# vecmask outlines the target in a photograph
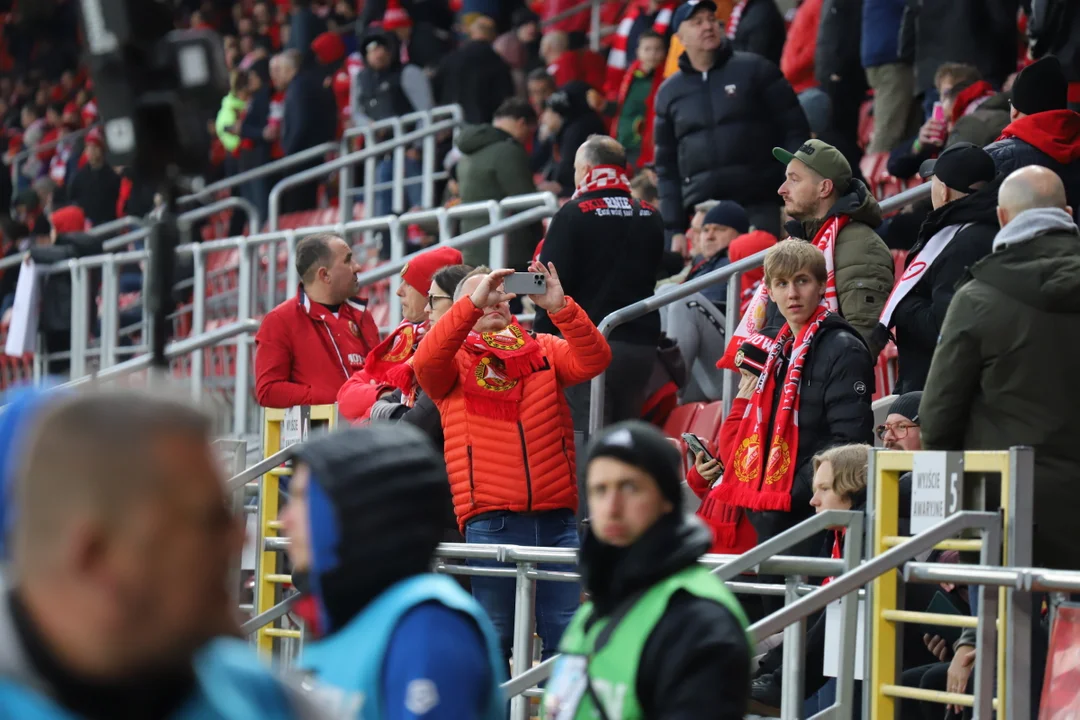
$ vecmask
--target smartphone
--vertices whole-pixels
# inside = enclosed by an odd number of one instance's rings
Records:
[[[714,458],[700,438],[692,433],[683,433],[682,437],[695,457],[699,453],[703,453],[706,461],[714,460]]]
[[[542,295],[546,293],[546,276],[540,273],[526,272],[517,272],[504,278],[503,283],[504,291],[508,293],[513,293],[519,296],[528,295]]]

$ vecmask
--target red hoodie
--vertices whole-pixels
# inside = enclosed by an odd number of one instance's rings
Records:
[[[1030,115],[1020,118],[1006,126],[998,139],[1001,140],[1014,137],[1031,145],[1065,166],[1080,160],[1080,113],[1069,110],[1054,110]]]

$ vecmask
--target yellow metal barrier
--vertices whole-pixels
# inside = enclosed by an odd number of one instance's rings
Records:
[[[256,583],[256,615],[271,610],[281,599],[281,585],[291,583],[291,576],[279,572],[280,553],[265,549],[265,537],[277,537],[282,525],[278,518],[280,506],[280,478],[291,476],[292,466],[282,466],[272,469],[262,476],[259,495]],[[282,449],[282,425],[287,411],[280,409],[264,409],[263,441],[264,457],[271,457]],[[276,638],[290,638],[299,639],[301,635],[299,631],[276,627],[276,622],[258,629],[256,636],[256,645],[260,654],[271,656]],[[334,428],[337,421],[337,407],[333,405],[309,407],[311,427]]]
[[[975,703],[972,695],[930,691],[897,685],[898,622],[906,622],[957,627],[975,627],[978,619],[931,613],[902,611],[897,608],[898,574],[890,571],[874,581],[870,619],[871,686],[870,717],[875,719],[892,718],[897,715],[897,700],[902,698],[951,704],[970,707]],[[871,551],[875,557],[909,539],[898,535],[899,505],[899,477],[913,468],[914,452],[876,452],[875,461],[874,526]],[[1000,501],[1004,517],[1002,558],[1008,558],[1009,523],[1012,517],[1010,505],[1010,454],[1006,451],[977,451],[963,453],[963,473],[986,473],[999,475],[1001,479]],[[1005,589],[1001,587],[999,598],[997,665],[997,690],[993,706],[1005,708],[1006,606]],[[944,550],[979,551],[983,541],[976,539],[947,540],[936,547]]]

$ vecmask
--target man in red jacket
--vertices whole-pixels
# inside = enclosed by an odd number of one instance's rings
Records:
[[[368,418],[371,408],[380,397],[397,389],[401,390],[403,403],[411,407],[415,401],[418,388],[412,366],[412,358],[428,327],[429,303],[452,302],[451,298],[432,292],[432,278],[441,268],[462,263],[462,255],[459,250],[449,247],[437,247],[412,256],[401,272],[402,281],[397,293],[401,301],[403,321],[386,339],[369,353],[365,361],[363,370],[352,375],[340,389],[337,396],[340,414],[346,419],[354,422]]]
[[[256,376],[256,396],[260,406],[276,408],[334,403],[339,389],[349,376],[363,367],[365,355],[379,342],[378,330],[366,307],[366,300],[355,297],[359,289],[356,274],[360,269],[346,240],[334,234],[318,234],[303,239],[296,246],[296,270],[302,281],[297,296],[287,300],[267,314],[256,336],[255,372]]]

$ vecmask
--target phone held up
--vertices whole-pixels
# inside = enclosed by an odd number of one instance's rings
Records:
[[[504,278],[503,283],[504,292],[512,293],[518,296],[529,295],[543,295],[547,292],[546,277],[543,273],[523,272],[517,272]]]
[[[696,459],[698,453],[703,453],[706,461],[710,461],[716,459],[709,451],[702,440],[693,433],[683,433],[681,436]]]

